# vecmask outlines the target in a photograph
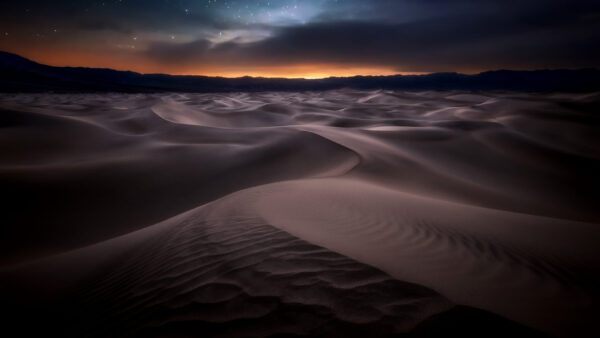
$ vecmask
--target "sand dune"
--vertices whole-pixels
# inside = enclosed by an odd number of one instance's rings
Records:
[[[293,335],[384,336],[401,333],[422,336],[453,333],[492,334],[548,334],[565,337],[598,335],[594,320],[599,315],[600,237],[599,223],[600,122],[598,94],[551,94],[371,91],[340,90],[296,93],[157,94],[36,94],[0,96],[0,145],[0,187],[11,199],[4,204],[5,223],[2,239],[2,298],[15,308],[14,322],[37,315],[63,334],[101,336],[124,335],[188,335],[241,336]],[[485,331],[467,331],[485,322]]]

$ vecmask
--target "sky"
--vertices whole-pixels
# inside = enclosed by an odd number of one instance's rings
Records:
[[[42,63],[59,66],[101,67],[140,72],[234,77],[239,76],[290,77],[317,78],[331,76],[409,74],[444,72],[476,73],[487,70],[508,69],[600,68],[600,1],[596,0],[256,0],[111,0],[100,1],[74,0],[69,1],[3,0],[0,4],[0,50],[15,53]]]

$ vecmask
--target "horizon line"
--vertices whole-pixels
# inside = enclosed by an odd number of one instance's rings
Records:
[[[62,66],[43,63],[16,53],[0,50],[0,53],[10,54],[40,65],[49,67],[60,68],[100,69],[121,72],[126,72],[138,74],[143,76],[148,75],[157,75],[179,77],[200,77],[211,78],[234,79],[250,78],[259,79],[266,79],[305,80],[319,80],[344,78],[365,77],[383,77],[406,76],[424,76],[438,74],[454,74],[471,76],[485,73],[506,71],[513,72],[528,72],[551,71],[579,71],[588,70],[599,71],[600,69],[591,67],[569,68],[548,68],[526,69],[511,69],[507,68],[491,69],[473,72],[447,71],[421,72],[401,72],[390,74],[358,74],[339,76],[340,75],[314,76],[301,77],[293,76],[245,75],[228,76],[224,75],[207,75],[198,73],[188,74],[161,72],[142,72],[129,69],[123,69],[107,67],[103,67],[64,65]]]

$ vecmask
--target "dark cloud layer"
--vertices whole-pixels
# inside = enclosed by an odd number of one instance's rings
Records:
[[[249,44],[226,43],[213,46],[204,39],[185,44],[165,43],[151,45],[147,52],[148,57],[156,58],[162,62],[189,62],[217,60],[246,64],[279,64],[309,62],[364,64],[375,64],[391,66],[398,69],[419,71],[466,70],[470,68],[505,67],[557,67],[598,66],[600,58],[600,20],[583,16],[575,18],[562,17],[554,23],[544,19],[521,21],[514,17],[511,23],[504,17],[446,17],[400,24],[364,22],[359,21],[325,22],[302,26],[295,26],[279,29],[274,37]]]
[[[430,72],[437,71],[473,71],[502,68],[567,68],[600,67],[600,2],[583,0],[566,1],[550,0],[493,0],[485,1],[465,0],[443,1],[391,0],[358,1],[354,0],[276,1],[222,1],[217,5],[201,5],[196,1],[108,1],[104,4],[93,1],[55,1],[53,6],[37,1],[26,0],[2,5],[4,25],[12,30],[32,20],[34,26],[50,26],[62,20],[65,33],[81,38],[88,31],[102,32],[113,41],[129,41],[133,35],[144,35],[144,41],[135,40],[135,55],[141,60],[169,68],[198,66],[224,67],[228,65],[254,67],[312,64],[358,65],[365,67],[386,67],[400,71]],[[85,43],[99,43],[97,35]]]

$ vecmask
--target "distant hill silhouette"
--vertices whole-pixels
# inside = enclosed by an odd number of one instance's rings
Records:
[[[367,89],[440,90],[498,90],[544,92],[553,91],[584,92],[600,90],[600,69],[518,71],[504,70],[490,71],[472,75],[453,73],[437,73],[425,75],[412,75],[335,77],[323,79],[311,79],[259,78],[250,77],[232,78],[197,76],[180,76],[160,74],[141,74],[133,72],[108,69],[73,67],[56,67],[40,64],[17,55],[0,51],[0,92],[153,92],[174,91],[197,92],[252,91],[273,91],[322,90],[344,88]]]

